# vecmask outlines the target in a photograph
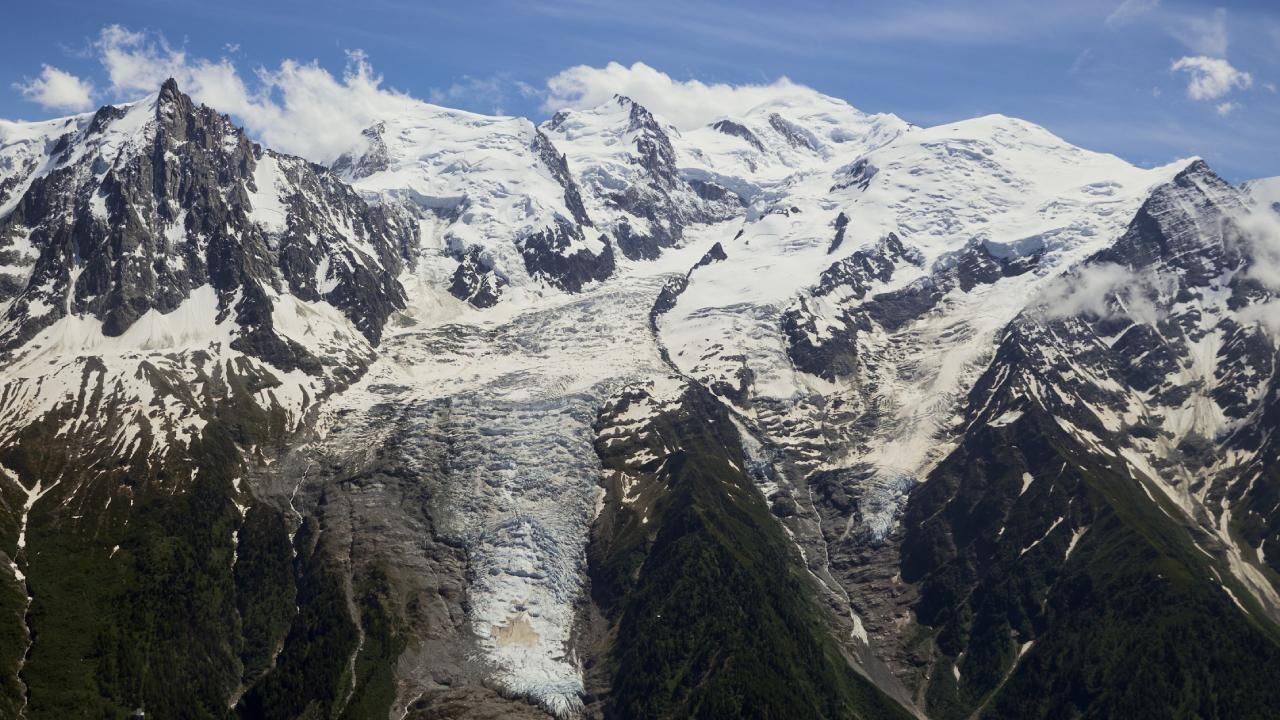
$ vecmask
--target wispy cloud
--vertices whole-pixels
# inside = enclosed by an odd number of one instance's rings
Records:
[[[601,3],[595,0],[534,0],[518,4],[519,10],[565,22],[658,30],[731,46],[761,48],[808,56],[843,47],[839,42],[911,42],[935,45],[990,46],[1029,43],[1060,35],[1067,26],[1084,26],[1102,17],[1104,2],[1092,0],[1069,4],[1030,3],[1019,0],[994,0],[985,4],[938,3],[909,0],[888,4],[835,6],[803,2],[780,4],[768,9],[720,1],[690,3],[659,0],[644,4]]]
[[[1082,71],[1092,60],[1094,56],[1094,51],[1090,48],[1084,48],[1077,56],[1068,70],[1069,75],[1076,75]]]
[[[1229,17],[1226,8],[1216,8],[1207,13],[1200,9],[1188,9],[1184,6],[1162,4],[1159,0],[1123,0],[1105,20],[1105,25],[1113,31],[1140,25],[1152,28],[1180,43],[1194,54],[1213,57],[1226,57],[1230,44]]]
[[[1113,29],[1125,26],[1144,16],[1159,7],[1161,0],[1123,0],[1107,17],[1104,22],[1108,27]]]
[[[430,102],[457,108],[500,115],[506,114],[509,103],[512,99],[542,98],[546,91],[531,84],[513,79],[507,73],[501,73],[482,78],[466,75],[446,88],[431,88],[427,96]]]
[[[1218,7],[1209,16],[1179,13],[1171,14],[1168,18],[1170,34],[1194,52],[1203,55],[1218,57],[1226,57],[1229,44],[1229,34],[1227,24],[1227,10]]]

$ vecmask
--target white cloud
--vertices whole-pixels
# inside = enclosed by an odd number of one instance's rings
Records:
[[[213,60],[189,57],[184,51],[172,48],[163,36],[137,32],[115,25],[103,29],[94,47],[111,83],[110,90],[120,100],[131,100],[143,93],[155,93],[166,78],[173,77],[181,89],[197,100],[234,116],[250,133],[270,147],[318,162],[330,162],[343,152],[360,148],[361,132],[379,118],[402,110],[405,105],[420,102],[403,94],[382,87],[382,78],[374,73],[365,55],[360,51],[349,52],[346,68],[339,78],[317,64],[285,60],[274,70],[260,67],[246,79],[229,59]]]
[[[1241,107],[1239,103],[1227,101],[1217,105],[1215,109],[1218,114],[1225,117]]]
[[[93,87],[91,83],[72,74],[46,64],[37,78],[29,80],[25,83],[17,83],[13,86],[25,97],[46,109],[61,111],[84,111],[93,107]]]
[[[107,74],[112,90],[119,93],[154,92],[166,78],[171,77],[181,80],[186,70],[186,53],[172,49],[162,35],[151,39],[145,33],[131,31],[119,25],[112,25],[102,29],[94,48]]]
[[[1111,315],[1111,296],[1116,290],[1133,282],[1133,274],[1129,269],[1113,263],[1083,266],[1076,275],[1061,277],[1047,284],[1039,302],[1047,318],[1058,319],[1078,315],[1086,312],[1103,317]]]
[[[1176,290],[1174,281],[1148,270],[1137,272],[1116,263],[1099,263],[1082,266],[1072,274],[1058,277],[1047,284],[1039,299],[1038,305],[1045,316],[1051,319],[1060,319],[1085,314],[1103,317],[1125,315],[1138,322],[1156,325],[1162,316],[1160,299],[1168,296]]]
[[[1252,78],[1250,74],[1236,69],[1225,59],[1201,56],[1192,57],[1188,56],[1176,60],[1171,67],[1171,71],[1185,71],[1191,75],[1187,90],[1188,96],[1194,100],[1212,100],[1222,97],[1237,88],[1246,89],[1252,85]]]
[[[1105,24],[1112,29],[1122,27],[1149,13],[1159,7],[1161,0],[1123,0],[1105,20]]]
[[[110,90],[121,101],[156,91],[166,78],[174,77],[182,90],[198,100],[229,114],[269,147],[326,164],[344,152],[359,149],[363,141],[359,132],[386,115],[400,113],[421,101],[385,87],[362,52],[350,52],[346,69],[339,78],[314,62],[283,61],[276,70],[262,68],[243,76],[230,59],[195,58],[169,44],[162,36],[111,25],[103,30],[94,46],[111,82]],[[610,99],[614,93],[628,95],[680,128],[700,127],[724,115],[744,112],[766,101],[793,98],[816,99],[818,92],[783,78],[766,85],[707,84],[696,80],[680,81],[639,62],[629,68],[613,62],[602,69],[578,65],[548,79],[545,90],[501,76],[481,78],[466,76],[449,87],[430,91],[431,102],[501,113],[508,97],[543,98],[546,109],[593,107]]]
[[[1206,15],[1184,4],[1175,3],[1173,7],[1162,5],[1161,0],[1123,0],[1105,20],[1106,26],[1113,31],[1136,24],[1141,21],[1143,25],[1161,30],[1191,50],[1194,54],[1218,57],[1226,57],[1230,39],[1227,10],[1218,7]]]
[[[1280,300],[1269,300],[1263,302],[1251,304],[1241,309],[1238,316],[1242,323],[1258,323],[1272,333],[1280,335]]]
[[[724,116],[741,114],[765,102],[788,98],[814,98],[819,95],[815,90],[792,82],[784,77],[766,85],[749,85],[708,84],[697,80],[679,81],[643,63],[636,63],[629,67],[611,61],[604,69],[582,65],[562,71],[547,81],[547,96],[542,108],[547,111],[592,108],[610,100],[614,94],[626,95],[682,130],[700,127]]]
[[[1209,17],[1187,14],[1174,14],[1169,17],[1169,33],[1197,54],[1223,58],[1227,53],[1229,42],[1229,35],[1227,25],[1227,11],[1218,7]]]
[[[1246,272],[1247,276],[1257,280],[1273,292],[1280,292],[1280,216],[1270,212],[1250,212],[1238,218],[1237,223],[1240,234],[1234,241],[1242,243],[1252,260]]]

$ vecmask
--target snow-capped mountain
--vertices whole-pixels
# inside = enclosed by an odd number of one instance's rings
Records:
[[[66,121],[5,129],[16,137],[7,183],[12,189],[0,227],[8,263],[0,340],[6,350],[7,396],[2,410],[7,442],[49,413],[60,414],[61,434],[120,424],[112,454],[122,461],[145,445],[148,452],[166,452],[176,435],[198,436],[215,397],[231,395],[236,376],[247,377],[264,409],[282,408],[294,427],[311,401],[355,379],[370,359],[387,316],[405,302],[396,278],[407,228],[369,206],[322,168],[254,146],[226,117],[192,103],[170,82],[157,94],[125,107],[110,107]]]
[[[361,156],[343,155],[333,169],[362,193],[377,197],[387,204],[403,208],[420,221],[420,240],[414,247],[425,292],[442,287],[455,297],[479,308],[495,306],[507,293],[536,297],[544,286],[571,293],[610,276],[614,268],[613,245],[594,228],[576,183],[569,174],[563,155],[539,129],[523,118],[492,118],[406,100],[404,111],[365,130],[366,150]]]
[[[12,648],[0,662],[4,714],[289,717],[932,717],[1154,714],[1260,715],[1278,699],[1266,678],[1280,668],[1275,394],[1280,186],[1268,179],[1233,188],[1198,159],[1149,170],[1075,147],[1032,123],[996,115],[925,129],[812,93],[790,93],[698,128],[678,128],[627,96],[544,121],[477,115],[401,98],[328,169],[260,147],[214,109],[195,105],[170,81],[153,97],[45,123],[0,123],[0,543],[15,580],[0,600]],[[1117,680],[1145,671],[1141,688]]]

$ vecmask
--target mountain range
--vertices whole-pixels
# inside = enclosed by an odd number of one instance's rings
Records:
[[[925,128],[812,92],[782,91],[745,113],[680,130],[627,96],[534,122],[451,110],[404,97],[327,167],[263,147],[216,109],[195,103],[171,79],[149,98],[55,121],[0,123],[0,548],[0,715],[31,718],[894,718],[1273,717],[1280,692],[1280,178],[1232,185],[1197,158],[1149,169],[1079,148],[1024,120],[996,115]]]

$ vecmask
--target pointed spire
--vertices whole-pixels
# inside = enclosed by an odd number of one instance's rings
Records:
[[[181,96],[181,92],[176,81],[173,77],[169,77],[162,85],[160,89],[160,96],[161,100],[168,98],[173,99]]]

